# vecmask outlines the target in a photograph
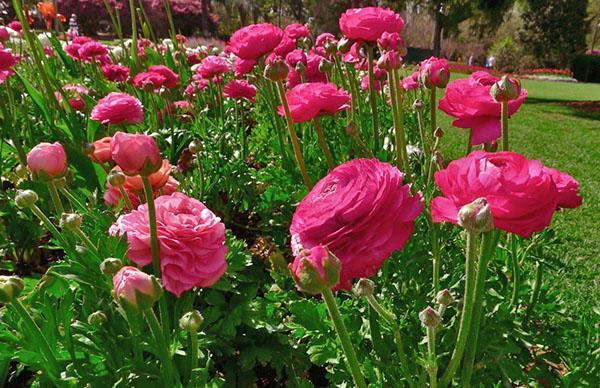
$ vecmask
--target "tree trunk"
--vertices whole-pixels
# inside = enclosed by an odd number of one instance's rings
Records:
[[[441,53],[441,43],[442,21],[442,4],[440,3],[435,9],[435,23],[433,39],[433,56],[439,57]]]
[[[210,33],[209,30],[209,16],[210,4],[210,0],[201,0],[201,10],[202,8],[201,17],[201,22],[202,32],[204,37],[208,37]]]

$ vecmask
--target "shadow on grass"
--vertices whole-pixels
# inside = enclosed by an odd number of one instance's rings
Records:
[[[563,114],[589,120],[600,120],[600,101],[573,101],[558,99],[530,98],[527,98],[524,103],[530,105],[546,104],[557,107],[565,108],[565,113]]]

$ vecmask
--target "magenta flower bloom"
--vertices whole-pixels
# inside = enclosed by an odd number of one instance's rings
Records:
[[[510,152],[489,153],[484,151],[476,151],[463,158],[451,162],[446,169],[436,172],[435,180],[444,195],[431,200],[433,222],[446,222],[457,223],[458,212],[461,207],[479,198],[485,198],[490,206],[495,227],[527,238],[534,232],[539,232],[549,225],[559,201],[559,194],[554,180],[539,161],[527,159],[518,153]]]
[[[320,245],[327,247],[341,262],[341,270],[339,288],[350,289],[353,278],[369,277],[376,273],[385,260],[395,251],[402,249],[412,233],[415,219],[423,209],[421,194],[411,195],[409,185],[402,185],[403,174],[396,168],[387,163],[383,163],[376,159],[355,159],[338,166],[316,184],[309,194],[300,202],[294,214],[290,228],[293,252],[297,256],[304,250]]]
[[[163,85],[167,88],[172,88],[177,86],[179,80],[179,76],[169,68],[163,65],[156,65],[148,67],[148,72],[156,73],[159,74],[165,78],[165,81]]]
[[[135,75],[132,81],[132,83],[136,88],[146,90],[154,90],[159,88],[164,85],[167,80],[164,76],[158,73],[152,72],[142,72]]]
[[[118,131],[113,136],[110,145],[111,156],[113,161],[120,167],[125,174],[130,175],[148,175],[156,171],[160,168],[162,160],[160,155],[160,151],[154,139],[148,135],[142,134],[130,134]]]
[[[255,60],[264,55],[272,51],[280,42],[283,36],[283,31],[279,28],[269,23],[262,23],[247,26],[239,29],[232,35],[228,46],[231,52],[243,59],[250,59]]]
[[[556,185],[558,192],[558,207],[563,208],[577,208],[582,204],[583,200],[579,193],[579,182],[568,174],[553,168],[548,167],[544,167],[545,172],[550,175]]]
[[[228,249],[225,243],[225,227],[219,218],[202,203],[181,193],[160,196],[155,200],[156,207],[161,273],[164,288],[177,296],[194,287],[211,287],[227,270],[226,254]],[[127,235],[128,245],[128,257],[139,266],[145,266],[151,263],[151,253],[147,205],[143,204],[129,214],[121,215],[110,229],[110,234]]]
[[[230,71],[230,65],[226,58],[218,56],[211,55],[202,60],[202,62],[193,69],[203,78],[208,79],[217,76],[219,76]]]
[[[404,22],[400,15],[391,10],[378,7],[366,7],[362,8],[355,8],[346,10],[340,17],[339,22],[340,29],[343,35],[350,39],[357,41],[376,42],[381,36],[385,32],[391,33],[395,32],[400,33],[404,27]]]
[[[235,77],[241,77],[251,72],[258,61],[254,60],[247,60],[237,57],[235,57],[233,65],[233,68]]]
[[[9,70],[14,66],[16,65],[18,61],[18,57],[13,54],[10,50],[0,47],[0,70],[3,71]]]
[[[43,180],[54,179],[63,176],[67,170],[67,157],[63,146],[58,142],[52,143],[42,142],[31,149],[27,155],[27,165],[34,178]]]
[[[331,83],[305,83],[298,85],[286,92],[286,98],[289,106],[292,119],[295,123],[306,122],[320,115],[327,114],[333,115],[341,111],[350,107],[350,95],[342,89]],[[285,115],[283,106],[279,106],[278,111],[281,116]]]
[[[102,58],[108,54],[108,50],[106,46],[96,41],[91,40],[81,45],[78,51],[78,55],[80,59],[87,60],[93,60]]]
[[[295,49],[287,54],[285,58],[285,62],[289,67],[294,68],[299,63],[301,63],[305,65],[307,64],[307,57],[303,50],[301,49]]]
[[[316,48],[317,47],[324,47],[328,42],[333,43],[337,43],[337,39],[336,38],[333,34],[326,32],[324,32],[317,36],[315,43]]]
[[[62,87],[64,91],[68,98],[68,103],[71,108],[75,111],[82,111],[85,107],[85,100],[80,95],[88,95],[88,90],[81,85],[75,84],[70,84]],[[60,104],[64,103],[63,102],[62,96],[57,90],[55,93],[55,97]]]
[[[1,26],[0,27],[0,43],[6,42],[10,37],[10,35],[8,31],[5,27]]]
[[[117,82],[126,82],[129,77],[130,73],[130,69],[128,67],[116,64],[106,64],[101,67],[101,70],[105,78],[110,81]]]
[[[284,35],[279,44],[273,49],[273,54],[274,52],[277,56],[284,57],[290,52],[294,50],[296,47],[296,41],[288,36]]]
[[[284,29],[284,35],[285,35],[294,40],[306,37],[310,37],[311,33],[309,27],[305,25],[298,23],[293,23],[288,25]]]
[[[22,26],[20,22],[15,20],[14,20],[10,22],[9,21],[8,27],[15,31],[20,32],[22,31]]]
[[[402,79],[401,81],[401,85],[402,87],[405,91],[417,89],[419,87],[419,83],[418,79],[419,75],[419,72],[415,72],[409,76]]]
[[[95,121],[99,121],[103,124],[119,124],[123,123],[130,124],[135,124],[143,122],[143,107],[140,101],[131,95],[124,93],[118,93],[114,92],[109,94],[105,97],[99,100],[96,106],[92,110],[90,118]]]
[[[237,99],[241,99],[244,98],[248,100],[253,102],[257,91],[256,87],[245,80],[232,80],[224,86],[223,93],[226,97]]]
[[[306,63],[305,74],[305,82],[310,82],[314,83],[319,82],[323,83],[327,82],[327,78],[326,74],[321,72],[319,69],[320,64],[324,57],[317,54],[310,53],[307,57]],[[293,87],[301,83],[302,80],[300,75],[294,68],[290,68],[286,79],[286,83],[288,87]]]
[[[498,139],[501,135],[501,126],[500,122],[501,110],[501,103],[497,102],[490,94],[491,86],[500,79],[485,72],[481,71],[473,73],[468,79],[460,79],[450,82],[446,89],[445,95],[439,102],[439,109],[456,118],[452,125],[462,128],[470,128],[474,131],[470,144],[475,145],[490,142]],[[518,111],[527,95],[527,91],[522,88],[519,98],[508,102],[508,112],[511,116]]]

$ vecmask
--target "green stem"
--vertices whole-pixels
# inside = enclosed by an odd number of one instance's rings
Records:
[[[533,290],[529,304],[527,309],[526,316],[529,316],[533,310],[539,299],[541,288],[543,277],[543,263],[538,261],[536,269],[536,278],[534,284]]]
[[[509,234],[507,239],[510,239],[511,252],[510,253],[511,261],[513,276],[513,287],[510,305],[514,307],[518,307],[519,290],[520,284],[520,277],[519,258],[517,252],[517,245],[516,236]]]
[[[51,198],[58,218],[62,217],[61,216],[64,212],[64,208],[61,200],[60,199],[57,188],[54,181],[51,181],[47,184],[50,195]]]
[[[326,289],[322,295],[336,331],[340,340],[342,347],[342,349],[345,355],[356,387],[361,388],[366,388],[367,386],[364,378],[353,346],[345,325],[343,321],[332,292],[330,289]]]
[[[375,87],[374,72],[374,48],[372,44],[367,45],[368,61],[369,88],[370,94],[369,98],[371,107],[373,130],[374,145],[375,153],[379,150],[379,127],[377,109],[377,104]]]
[[[467,231],[465,272],[466,271],[464,300],[463,305],[456,344],[447,368],[441,379],[440,386],[445,387],[450,383],[456,372],[462,358],[466,345],[471,324],[473,308],[475,285],[476,248],[477,232]]]
[[[35,216],[38,218],[57,240],[59,240],[65,250],[68,246],[67,242],[59,231],[45,214],[41,210],[37,205],[32,205],[31,209]]]
[[[390,97],[392,108],[392,114],[395,132],[396,158],[396,166],[408,176],[408,158],[406,150],[406,139],[404,130],[403,115],[403,111],[401,105],[401,97],[399,93],[398,82],[396,70],[390,70],[388,73],[388,82],[390,90]]]
[[[469,342],[466,350],[461,378],[462,385],[468,388],[472,376],[474,363],[476,352],[480,325],[483,314],[483,305],[485,293],[485,284],[487,277],[488,266],[497,244],[498,238],[498,233],[493,230],[486,233],[482,236],[481,248],[477,271],[472,322],[469,335]]]
[[[431,252],[432,252],[433,280],[433,286],[434,294],[438,292],[440,288],[440,276],[441,262],[439,246],[438,235],[437,237],[438,225],[432,221],[431,211],[428,215],[428,222],[430,226]]]
[[[294,127],[294,123],[292,119],[283,84],[281,80],[276,82],[276,83],[279,94],[280,99],[284,108],[285,116],[288,128],[289,133],[292,143],[293,148],[299,168],[301,172],[304,183],[309,190],[312,188],[312,184],[308,176],[304,162],[297,135]]]
[[[145,315],[149,326],[158,348],[160,359],[163,367],[160,374],[164,375],[166,386],[171,386],[174,384],[173,371],[173,363],[171,359],[169,350],[166,343],[159,323],[154,311],[151,308],[145,311]]]
[[[31,336],[37,344],[40,350],[44,356],[50,368],[51,375],[55,378],[59,375],[61,368],[46,338],[43,333],[18,298],[15,298],[10,305],[22,319],[27,330],[26,331],[27,336]]]
[[[131,48],[132,52],[131,57],[131,61],[132,73],[135,73],[137,66],[138,55],[137,38],[137,21],[135,15],[135,9],[134,0],[129,0],[129,4],[131,20],[132,37]]]
[[[430,90],[430,133],[432,134],[434,133],[436,128],[437,128],[437,124],[436,120],[437,114],[436,87],[432,87]]]
[[[434,327],[427,327],[428,354],[429,358],[429,364],[427,368],[430,379],[430,388],[437,388],[437,372],[438,370],[436,357],[435,342],[436,331]]]
[[[123,187],[124,186],[119,186],[118,188],[125,205],[126,208],[130,211],[132,211],[133,210],[133,206],[129,197],[129,196]]]
[[[509,151],[509,145],[508,122],[508,101],[501,101],[501,120],[502,142],[502,151]]]
[[[74,228],[74,232],[81,240],[89,251],[100,260],[101,257],[98,249],[84,232],[79,228]]]
[[[201,153],[199,151],[196,155],[196,161],[198,166],[199,180],[200,178],[199,189],[199,199],[202,200],[204,192],[204,174],[201,157]]]
[[[191,331],[190,333],[189,331],[190,343],[190,371],[189,373],[190,379],[193,375],[193,370],[197,368],[198,362],[198,335],[196,331]]]
[[[131,334],[132,349],[133,351],[134,363],[137,367],[141,367],[143,365],[143,361],[141,341],[141,336],[140,323],[138,317],[136,313],[125,310],[125,314],[129,323]]]
[[[334,169],[336,165],[333,156],[329,147],[326,141],[321,125],[320,125],[318,116],[314,118],[314,127],[316,132],[319,145],[325,156],[329,169],[330,170]]]
[[[471,145],[473,134],[473,128],[469,129],[469,133],[468,140],[467,144],[466,155],[468,155],[471,153],[472,149],[472,143]]]

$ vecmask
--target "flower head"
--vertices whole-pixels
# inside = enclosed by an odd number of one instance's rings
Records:
[[[375,42],[381,37],[384,32],[393,33],[400,33],[404,25],[404,21],[398,14],[391,10],[378,7],[365,7],[363,8],[357,8],[349,9],[342,14],[339,20],[339,26],[343,35],[350,39],[357,41]]]
[[[49,180],[61,177],[67,172],[67,157],[63,147],[59,142],[51,143],[42,142],[31,149],[27,155],[27,165],[33,175],[36,179]]]
[[[283,31],[279,28],[269,23],[263,23],[259,24],[255,24],[244,27],[238,30],[231,36],[228,47],[232,53],[241,58],[255,60],[264,55],[272,51],[280,42],[283,36]]]
[[[103,124],[119,124],[123,123],[130,124],[136,124],[143,121],[143,107],[141,103],[137,98],[125,93],[118,93],[114,92],[109,94],[105,97],[99,100],[96,106],[92,110],[90,118],[95,121],[99,121]]]
[[[130,134],[119,131],[113,135],[110,145],[111,156],[113,161],[119,166],[126,175],[149,175],[159,169],[162,161],[159,148],[153,138],[144,134]]]
[[[304,83],[296,86],[286,93],[286,97],[290,110],[291,115],[294,122],[306,122],[320,115],[327,114],[333,115],[340,111],[350,107],[350,95],[342,89],[331,83]],[[283,107],[279,106],[279,115],[284,115]]]

